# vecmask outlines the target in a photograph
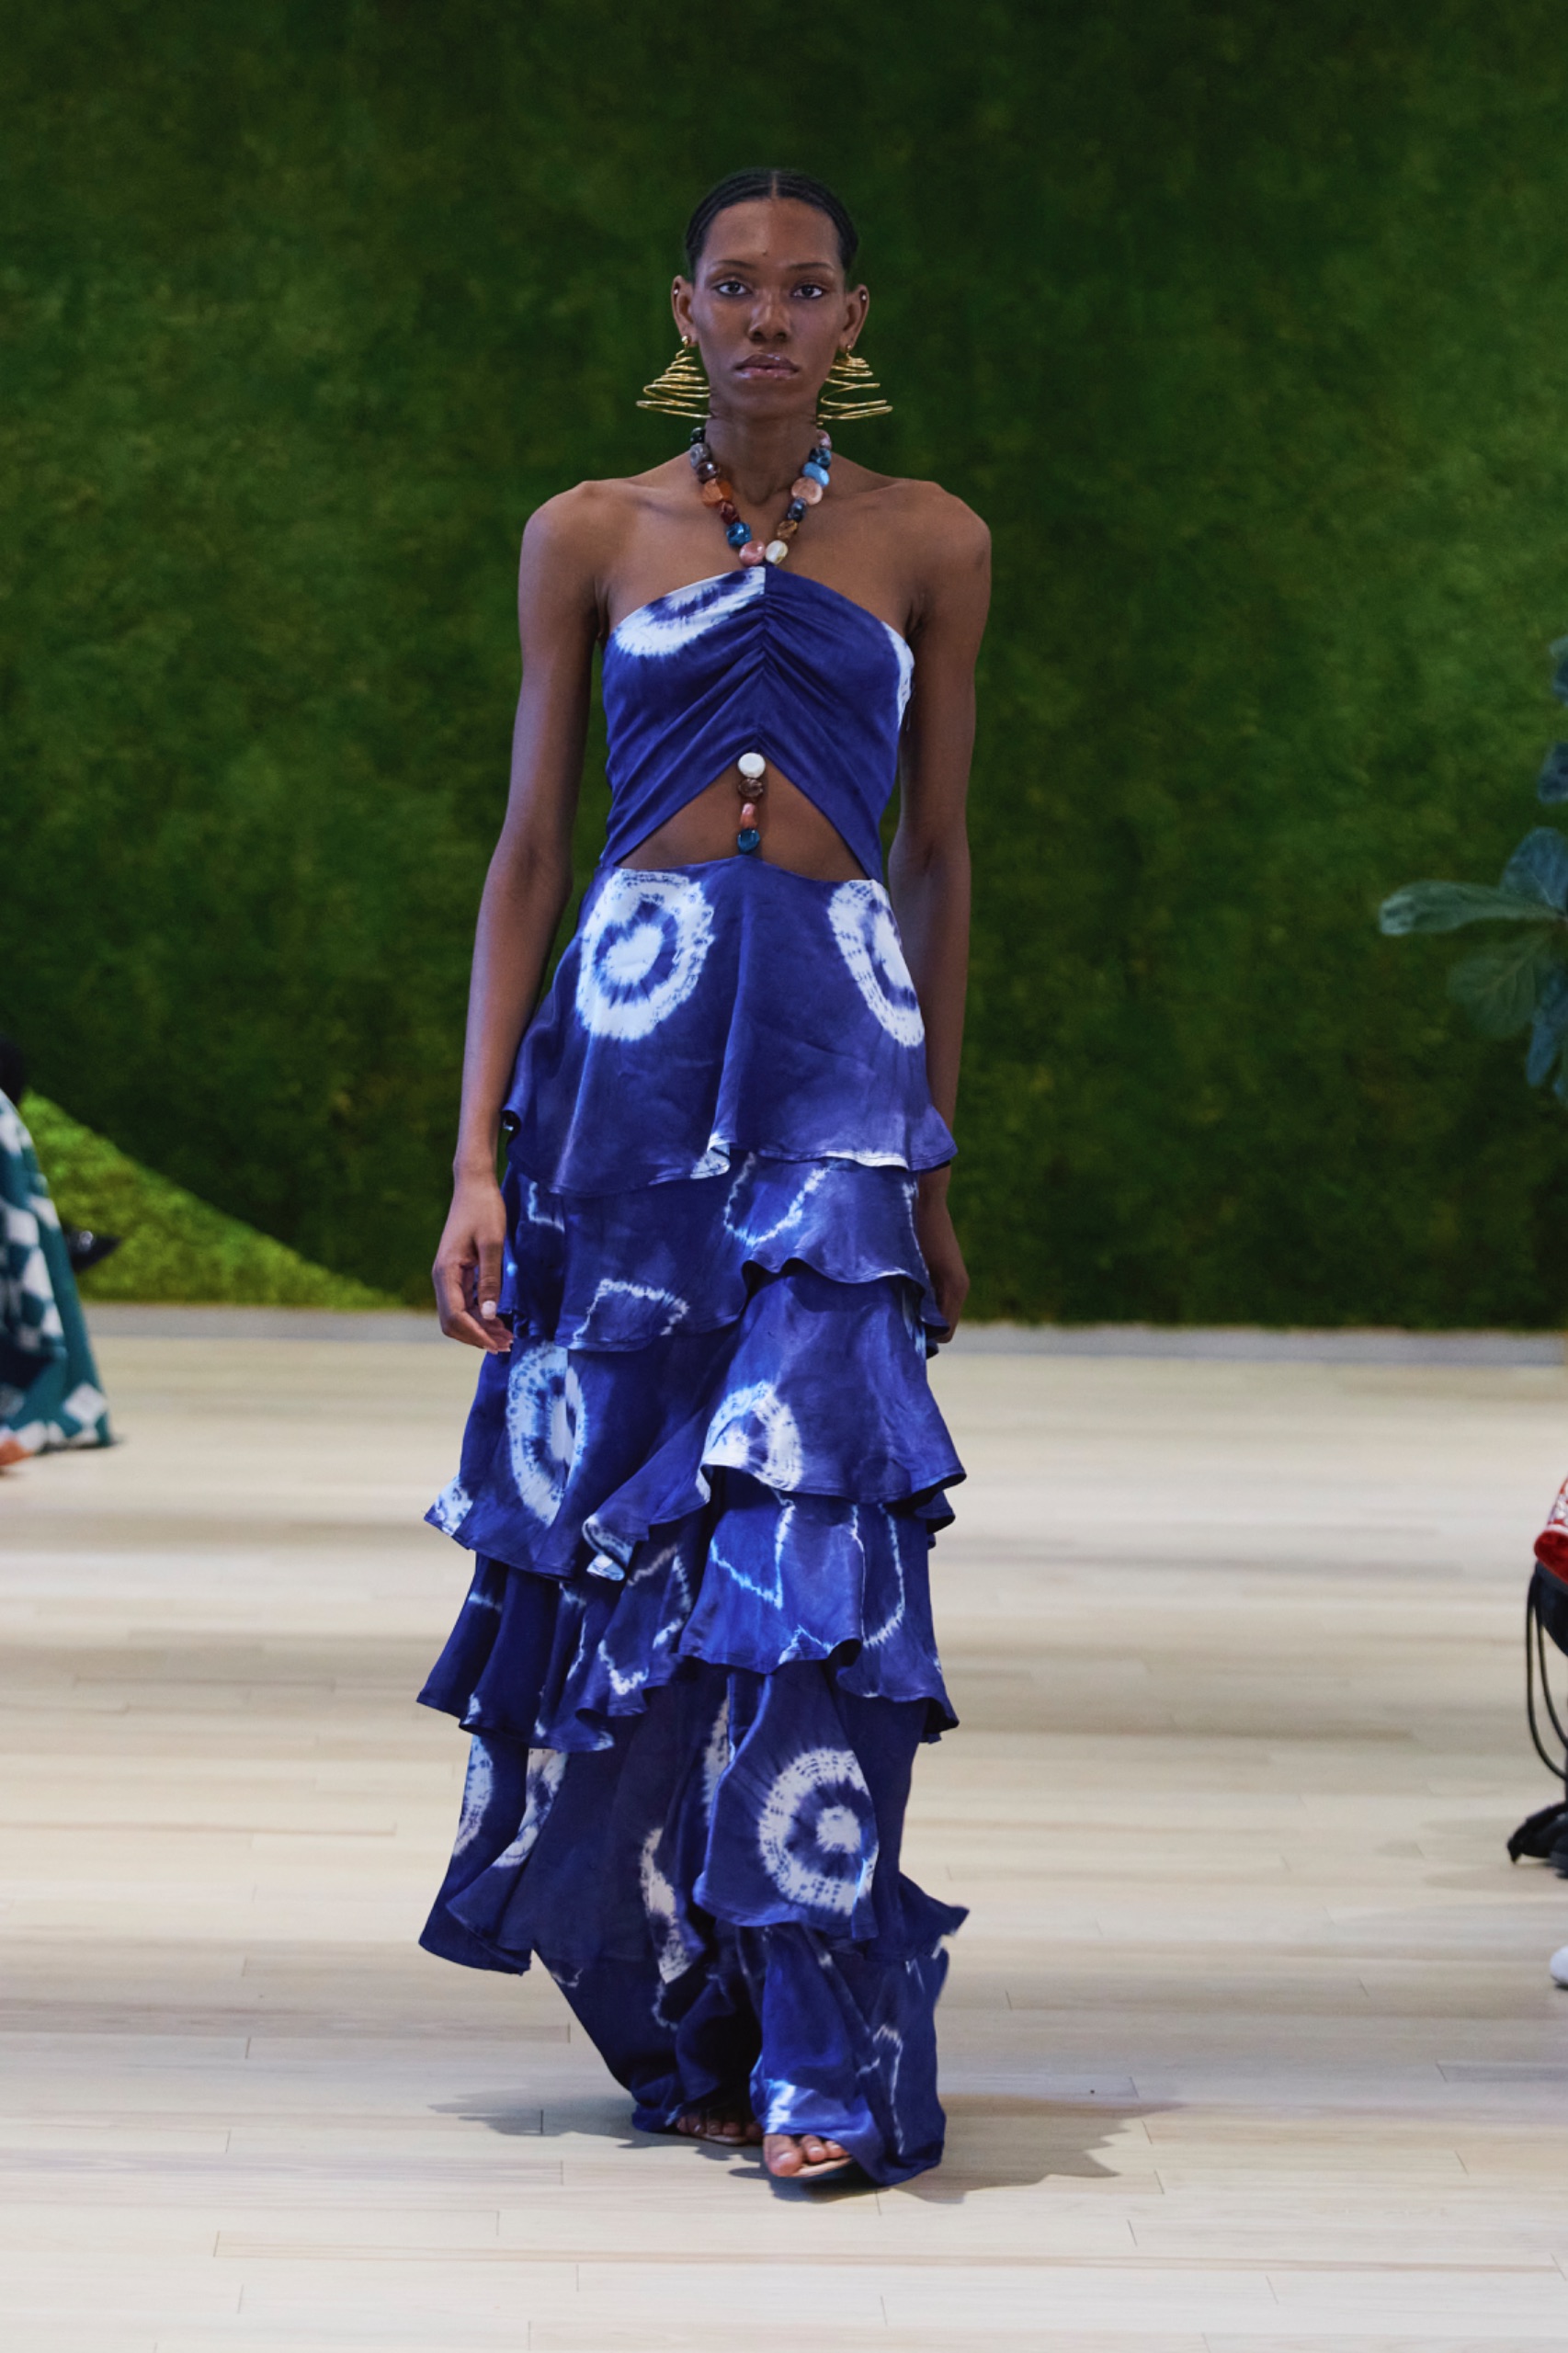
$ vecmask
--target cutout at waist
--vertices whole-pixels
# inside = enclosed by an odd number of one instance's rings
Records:
[[[835,826],[811,798],[769,764],[765,790],[759,797],[761,843],[753,857],[811,880],[835,881],[869,879]],[[743,804],[733,766],[680,807],[615,863],[639,871],[702,864],[744,856],[736,847]]]

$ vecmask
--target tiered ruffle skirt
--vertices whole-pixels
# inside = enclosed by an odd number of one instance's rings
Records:
[[[927,1552],[961,1470],[926,1382],[927,1334],[937,1318],[914,1228],[915,1176],[953,1151],[927,1095],[920,1020],[884,892],[870,882],[824,884],[740,858],[665,873],[602,870],[522,1052],[508,1108],[510,1253],[501,1304],[515,1335],[511,1355],[484,1360],[459,1472],[428,1516],[479,1557],[464,1609],[422,1696],[473,1734],[454,1857],[422,1941],[451,1961],[515,1972],[539,1955],[653,2131],[698,2105],[749,2106],[768,2131],[811,2131],[842,2141],[877,2181],[904,2179],[941,2154],[933,2012],[960,1910],[937,1903],[900,1872],[901,1829],[915,1747],[952,1724],[930,1620]]]

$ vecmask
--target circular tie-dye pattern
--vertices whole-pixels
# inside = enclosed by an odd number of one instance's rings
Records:
[[[575,1006],[581,1024],[593,1035],[631,1040],[642,1039],[692,995],[712,942],[712,911],[699,885],[685,877],[618,869],[609,872],[579,936]]]
[[[858,1759],[849,1749],[819,1748],[801,1753],[778,1774],[764,1802],[757,1823],[758,1849],[768,1876],[787,1900],[808,1909],[846,1916],[852,1914],[878,1855],[875,1819],[869,1790]]]
[[[506,1421],[514,1481],[520,1501],[536,1518],[547,1525],[553,1520],[571,1472],[581,1453],[585,1435],[585,1409],[578,1377],[564,1349],[546,1342],[516,1356],[509,1373]]]
[[[517,1834],[510,1846],[496,1859],[494,1869],[517,1870],[526,1860],[548,1819],[564,1777],[567,1756],[562,1752],[536,1746],[528,1751],[525,1782],[525,1813]]]
[[[764,593],[765,577],[759,569],[714,575],[669,593],[629,613],[611,633],[618,650],[641,658],[667,659],[729,620],[733,613]]]
[[[662,1824],[655,1824],[647,1833],[639,1853],[639,1881],[642,1905],[656,1954],[660,1979],[666,1984],[686,1972],[693,1957],[688,1949],[681,1918],[681,1908],[674,1886],[659,1864],[658,1851],[664,1833]]]
[[[483,1739],[476,1735],[472,1742],[458,1831],[452,1851],[455,1856],[463,1852],[479,1834],[494,1795],[494,1760]]]
[[[837,944],[863,1000],[884,1029],[901,1044],[913,1047],[922,1042],[925,1028],[885,890],[877,884],[862,880],[845,882],[835,891],[828,905],[829,920]]]
[[[778,1214],[764,1213],[772,1220],[765,1222],[756,1207],[757,1196],[765,1188],[773,1194],[776,1210],[780,1164],[764,1163],[756,1154],[747,1155],[728,1189],[722,1213],[724,1229],[748,1249],[763,1246],[800,1222],[808,1202],[831,1174],[826,1165],[811,1169]]]
[[[728,1393],[711,1419],[703,1449],[703,1462],[743,1470],[770,1488],[786,1491],[799,1485],[805,1471],[800,1431],[792,1412],[768,1382],[757,1382]]]

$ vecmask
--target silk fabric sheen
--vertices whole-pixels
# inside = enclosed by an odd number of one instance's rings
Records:
[[[895,784],[898,740],[913,675],[913,656],[898,632],[840,593],[786,569],[758,564],[680,588],[629,614],[608,636],[602,664],[612,806],[602,864],[619,864],[747,751],[759,752],[822,811],[869,878],[882,873],[879,824]]]

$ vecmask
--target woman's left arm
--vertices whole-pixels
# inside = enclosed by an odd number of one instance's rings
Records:
[[[962,1040],[970,931],[970,861],[965,810],[975,724],[974,669],[988,609],[990,546],[987,529],[961,502],[936,492],[939,506],[926,520],[930,560],[912,628],[916,669],[901,756],[899,821],[889,860],[889,888],[924,1021],[928,1083],[936,1108],[950,1127],[955,1120]],[[949,1170],[944,1167],[921,1176],[915,1222],[939,1309],[949,1331],[955,1327],[968,1290],[968,1279],[947,1206]]]

